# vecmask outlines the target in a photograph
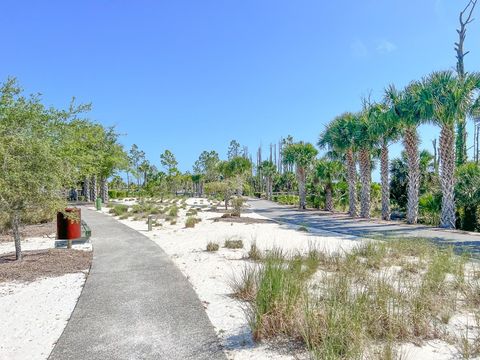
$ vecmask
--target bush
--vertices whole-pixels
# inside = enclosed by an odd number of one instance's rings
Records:
[[[243,248],[243,241],[241,240],[237,240],[229,239],[225,241],[224,246],[225,248],[232,249],[239,249]]]
[[[119,216],[128,212],[130,206],[122,204],[116,204],[118,205],[114,205],[114,207],[109,210],[109,213],[116,215],[114,216]]]
[[[245,202],[244,198],[240,197],[236,197],[231,200],[231,203],[233,207],[232,216],[240,217],[243,206]]]
[[[190,216],[186,219],[185,226],[187,228],[193,228],[198,223],[200,219],[196,218],[192,216]]]
[[[248,257],[249,259],[257,261],[262,259],[262,254],[260,250],[257,246],[255,240],[251,245],[248,253]]]
[[[177,217],[178,215],[178,207],[175,205],[174,205],[169,209],[168,214],[169,216],[173,217]]]
[[[207,244],[206,251],[211,252],[215,252],[219,250],[219,245],[218,243],[210,242]]]

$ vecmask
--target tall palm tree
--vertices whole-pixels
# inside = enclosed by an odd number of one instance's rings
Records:
[[[358,151],[358,156],[360,175],[361,186],[360,201],[360,216],[364,218],[370,218],[371,200],[371,170],[372,158],[371,153],[374,146],[374,142],[373,135],[370,128],[370,105],[365,105],[363,111],[357,114],[357,124],[355,128],[354,139],[357,145]]]
[[[322,158],[317,162],[315,167],[316,175],[320,182],[323,188],[325,195],[325,210],[332,212],[334,211],[333,198],[333,194],[334,186],[335,182],[342,178],[344,172],[344,168],[342,163],[338,161],[332,160],[326,158]]]
[[[354,140],[357,123],[357,117],[352,113],[347,112],[337,117],[331,122],[320,136],[318,144],[321,148],[327,147],[333,152],[337,154],[344,154],[347,168],[347,176],[349,192],[349,215],[353,217],[357,217],[357,198],[356,183],[357,177],[355,156],[356,157],[357,145]]]
[[[266,183],[266,192],[267,198],[268,200],[272,200],[273,178],[276,172],[276,167],[275,165],[272,161],[266,160],[260,164],[261,174],[265,177]]]
[[[458,119],[464,119],[469,115],[477,111],[479,102],[477,92],[480,88],[480,74],[474,73],[465,75],[464,77],[460,78],[451,71],[434,72],[422,81],[422,91],[421,104],[425,118],[436,124],[441,128],[440,139],[440,179],[442,194],[442,205],[440,226],[449,229],[455,228],[455,198],[454,193],[455,179],[454,175],[455,171],[455,125]]]
[[[312,144],[301,142],[288,145],[282,150],[282,158],[285,163],[291,165],[295,165],[299,191],[299,209],[306,209],[306,177],[307,171],[312,164],[318,152]]]
[[[369,113],[370,123],[370,131],[374,140],[378,145],[380,149],[380,162],[381,184],[381,203],[382,211],[381,216],[383,220],[390,220],[390,195],[389,172],[389,145],[397,140],[400,134],[400,130],[398,124],[391,115],[392,114],[386,103],[379,103],[371,105]]]
[[[418,82],[411,82],[403,91],[399,91],[391,84],[385,91],[385,99],[389,107],[389,114],[392,118],[392,121],[397,122],[401,129],[402,137],[407,159],[408,176],[407,207],[407,223],[413,224],[417,223],[418,217],[418,208],[420,180],[419,155],[419,138],[417,130],[423,119],[421,109],[419,109],[421,84]]]

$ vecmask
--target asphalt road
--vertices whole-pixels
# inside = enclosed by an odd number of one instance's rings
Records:
[[[143,235],[106,215],[82,208],[82,217],[92,229],[92,239],[94,250],[92,267],[76,307],[63,333],[50,356],[51,360],[161,359],[226,359],[212,326],[199,299],[187,280],[160,247]]]
[[[357,218],[351,218],[342,213],[337,213],[333,214],[328,212],[308,210],[300,210],[290,206],[280,205],[271,201],[256,199],[250,199],[248,203],[253,211],[274,220],[288,224],[297,225],[302,225],[320,230],[324,230],[341,234],[375,238],[382,237],[394,237],[427,238],[443,245],[453,245],[458,252],[467,251],[477,256],[480,256],[480,234],[448,230],[422,225],[410,225],[395,221],[391,221],[369,220]]]

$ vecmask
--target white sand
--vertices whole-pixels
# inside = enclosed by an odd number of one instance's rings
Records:
[[[62,333],[80,295],[85,279],[85,273],[77,273],[75,274],[67,274],[59,277],[45,278],[28,284],[14,283],[0,283],[0,360],[47,359],[54,345]]]
[[[247,224],[224,222],[213,222],[211,219],[222,215],[214,212],[199,212],[197,217],[203,220],[192,229],[184,228],[186,210],[180,209],[176,226],[164,221],[161,226],[148,233],[145,221],[121,220],[120,221],[146,235],[159,245],[172,259],[189,280],[203,304],[229,359],[243,360],[250,359],[298,359],[309,358],[306,352],[283,350],[274,345],[257,344],[253,342],[247,319],[241,303],[230,297],[231,291],[229,284],[233,278],[253,262],[244,259],[253,240],[261,250],[277,248],[293,252],[304,252],[313,247],[328,252],[349,250],[363,241],[357,237],[309,229],[309,233],[297,231],[298,227],[275,223]],[[460,358],[457,348],[452,344],[439,340],[424,342],[422,346],[407,343],[399,346],[399,352],[404,360],[443,360]],[[466,325],[475,323],[470,314],[456,314],[449,323],[449,332],[458,336],[464,332]],[[234,250],[223,248],[224,241],[230,238],[243,240],[244,249]],[[211,241],[220,243],[220,251],[211,253],[205,252],[206,245]],[[186,203],[193,207],[207,205],[207,199],[188,199]],[[265,219],[262,215],[247,213],[241,216]],[[470,338],[476,334],[475,330],[470,332]],[[104,213],[108,213],[109,209],[103,208]]]
[[[289,227],[275,223],[247,224],[224,222],[213,222],[211,219],[222,215],[214,212],[199,212],[197,216],[203,220],[192,229],[184,228],[186,210],[180,209],[176,226],[164,221],[162,228],[156,228],[151,232],[147,232],[147,224],[143,221],[119,220],[123,223],[145,234],[162,247],[189,280],[205,307],[207,313],[230,359],[296,359],[307,355],[272,349],[267,345],[259,345],[254,343],[241,302],[230,297],[231,291],[229,284],[233,276],[240,273],[244,267],[253,263],[244,259],[252,242],[256,241],[257,246],[263,250],[278,247],[290,252],[307,251],[312,247],[327,251],[342,251],[359,243],[356,237],[342,237],[326,232],[322,234],[300,232]],[[224,241],[229,238],[242,239],[244,243],[244,249],[234,250],[223,248]],[[211,241],[219,243],[221,248],[218,252],[210,253],[205,251],[207,244]],[[186,204],[196,206],[207,205],[207,200],[189,199]],[[243,216],[265,219],[262,215],[250,213]],[[103,212],[108,213],[109,209],[104,207]]]

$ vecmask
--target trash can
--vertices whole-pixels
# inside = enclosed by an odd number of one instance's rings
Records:
[[[78,208],[66,208],[65,211],[66,213],[75,214],[76,219],[71,219],[66,217],[62,212],[57,212],[57,239],[62,240],[71,240],[81,238],[81,210]]]
[[[102,198],[98,197],[97,196],[96,203],[96,210],[100,211],[102,207],[102,200],[103,202]]]

